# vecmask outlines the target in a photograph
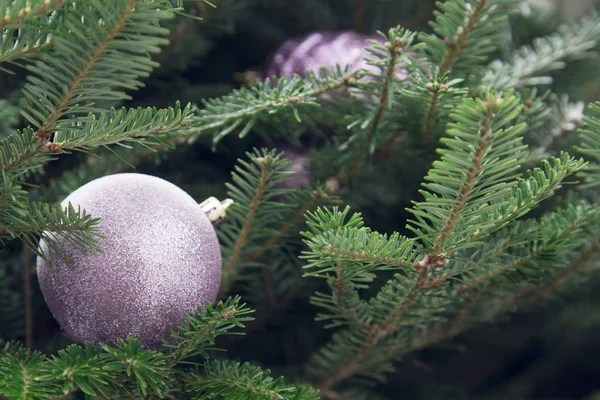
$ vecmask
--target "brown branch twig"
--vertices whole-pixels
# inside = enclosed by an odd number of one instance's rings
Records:
[[[439,98],[439,94],[441,90],[448,90],[448,86],[446,84],[442,84],[438,83],[434,84],[428,83],[427,87],[432,93],[431,101],[426,116],[425,120],[424,133],[424,137],[425,141],[429,144],[433,143],[434,139],[433,135],[435,114],[436,114],[437,106]]]
[[[449,48],[445,55],[440,68],[441,68],[442,75],[449,71],[461,50],[468,44],[469,37],[475,26],[477,20],[487,4],[488,0],[478,0],[475,4],[467,21],[464,27],[457,37],[450,39],[451,38],[446,38]]]

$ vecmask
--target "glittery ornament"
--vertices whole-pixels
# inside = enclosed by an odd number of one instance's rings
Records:
[[[372,39],[384,44],[384,39],[379,36],[366,35],[350,31],[343,32],[314,32],[304,36],[290,39],[284,42],[271,56],[264,69],[264,77],[281,76],[292,77],[295,73],[303,77],[308,71],[318,74],[319,69],[323,67],[332,71],[338,63],[342,68],[348,66],[351,71],[362,69],[374,74],[378,74],[382,71],[376,66],[367,63],[377,58],[364,48],[372,46],[367,40]],[[407,79],[407,70],[399,70],[395,77],[402,81]]]
[[[60,204],[65,207],[69,202],[76,208],[81,207],[94,217],[100,217],[100,231],[105,237],[98,242],[104,253],[95,255],[83,255],[67,242],[63,241],[70,267],[56,259],[57,270],[53,271],[48,263],[41,258],[37,259],[37,272],[42,293],[52,313],[66,332],[78,341],[109,342],[129,336],[137,337],[145,347],[154,348],[160,347],[162,337],[168,338],[170,332],[186,314],[193,313],[207,301],[214,302],[219,289],[221,277],[221,253],[217,237],[210,219],[200,205],[180,188],[160,178],[134,173],[107,176],[94,180],[76,190]],[[50,258],[53,254],[42,242],[39,249]]]

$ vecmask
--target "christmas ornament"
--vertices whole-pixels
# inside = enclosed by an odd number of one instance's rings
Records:
[[[351,72],[362,68],[374,74],[380,74],[381,70],[376,66],[368,64],[368,61],[377,60],[375,56],[364,49],[371,46],[369,39],[375,40],[384,43],[384,39],[380,36],[366,35],[350,31],[342,32],[314,32],[307,35],[287,40],[272,54],[264,69],[264,77],[285,76],[291,78],[295,73],[303,77],[308,71],[318,74],[319,69],[323,67],[332,71],[338,63],[342,69],[348,65]],[[396,78],[402,81],[407,80],[407,71],[402,69],[396,73]]]
[[[291,162],[284,169],[295,173],[286,180],[278,183],[275,187],[288,189],[303,188],[307,186],[310,182],[310,174],[309,155],[311,148],[306,146],[299,147],[295,147],[285,143],[280,143],[275,146],[277,150],[283,152],[283,158]]]
[[[107,237],[98,240],[103,254],[83,255],[68,242],[57,237],[66,250],[69,266],[55,258],[57,270],[53,270],[48,262],[38,256],[37,271],[41,290],[53,315],[67,333],[80,342],[110,342],[129,336],[137,337],[145,347],[154,348],[160,347],[162,338],[168,338],[171,331],[186,314],[193,313],[207,301],[214,302],[218,293],[221,279],[221,251],[212,223],[221,219],[231,200],[221,203],[212,197],[199,206],[186,192],[161,178],[135,173],[127,173],[103,177],[90,182],[70,194],[61,204],[65,208],[69,203],[100,219],[100,232]],[[52,257],[52,251],[42,242],[39,248],[46,257]]]

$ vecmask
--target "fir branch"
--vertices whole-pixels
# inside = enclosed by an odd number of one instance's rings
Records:
[[[45,251],[49,249],[57,259],[65,260],[66,249],[57,238],[60,237],[83,253],[92,253],[100,251],[96,243],[100,235],[98,229],[99,219],[93,218],[84,211],[76,210],[70,205],[66,210],[59,205],[51,206],[44,203],[29,202],[25,191],[16,182],[16,177],[3,180],[3,187],[0,187],[0,239],[8,237],[10,239],[20,238],[37,255],[47,260],[52,259]],[[42,246],[38,248],[38,238],[40,238]]]
[[[440,299],[440,305],[446,312],[450,309],[454,316],[440,324],[435,324],[427,328],[422,335],[395,350],[393,358],[397,359],[409,352],[429,346],[437,342],[448,339],[477,324],[491,320],[501,314],[514,311],[518,305],[543,300],[552,290],[563,285],[587,264],[590,255],[598,251],[596,230],[600,217],[600,213],[594,205],[579,204],[570,206],[547,215],[541,220],[526,220],[509,229],[505,229],[497,238],[491,237],[485,247],[451,262],[461,264],[466,263],[472,265],[460,279],[452,291]],[[511,295],[497,307],[488,303],[496,297],[507,298],[507,288],[514,288],[517,294]],[[457,272],[449,264],[447,274],[440,276],[442,280],[455,279]],[[455,300],[466,296],[468,300],[466,304],[455,304]],[[582,245],[587,239],[593,243],[580,252]],[[517,292],[518,286],[524,281],[531,283]],[[481,307],[481,313],[476,315],[477,307]]]
[[[51,398],[59,395],[60,391],[58,385],[51,383],[42,383],[39,379],[44,372],[46,358],[41,352],[37,351],[32,352],[22,346],[22,344],[14,342],[5,342],[0,339],[0,395],[24,399],[41,400]]]
[[[435,258],[457,246],[464,246],[476,231],[486,229],[490,221],[474,221],[472,217],[483,213],[484,206],[490,214],[503,205],[495,200],[506,196],[514,183],[507,183],[519,166],[520,161],[526,153],[519,136],[524,128],[523,124],[509,125],[520,113],[522,106],[516,97],[510,93],[501,98],[493,95],[478,100],[465,99],[451,116],[454,121],[448,125],[447,134],[454,136],[440,139],[449,149],[441,149],[442,159],[435,162],[425,179],[423,186],[433,192],[421,191],[425,198],[424,202],[415,202],[415,207],[410,210],[418,219],[407,226],[431,249],[431,255]],[[460,229],[461,235],[453,234]]]
[[[162,37],[168,30],[156,26],[160,21],[172,17],[173,13],[162,3],[150,3],[132,0],[114,0],[109,2],[85,3],[77,6],[70,3],[61,9],[63,14],[62,28],[53,32],[53,50],[42,55],[39,60],[27,68],[36,75],[28,76],[28,82],[23,91],[24,98],[22,113],[36,129],[36,136],[42,139],[49,139],[53,132],[61,129],[60,119],[67,114],[85,114],[98,111],[93,106],[94,99],[119,100],[129,98],[120,90],[140,87],[139,77],[148,75],[155,65],[149,54],[159,52],[159,45],[167,43]],[[98,23],[93,37],[87,33],[94,20]]]
[[[600,240],[595,239],[584,250],[579,253],[578,257],[571,261],[567,267],[555,274],[549,279],[545,281],[539,286],[534,286],[522,291],[516,299],[518,303],[529,303],[538,302],[548,297],[550,293],[554,292],[558,289],[562,287],[572,279],[574,275],[578,274],[589,265],[590,261],[595,261],[595,258],[600,251]],[[513,307],[506,307],[509,309],[513,309]]]
[[[548,160],[543,160],[541,166],[527,172],[523,178],[519,177],[504,200],[500,200],[504,205],[495,209],[492,213],[482,217],[480,221],[489,221],[489,227],[476,235],[480,237],[500,229],[518,218],[522,217],[543,201],[551,197],[564,184],[566,179],[585,169],[588,163],[581,159],[575,159],[567,153],[561,153],[559,157],[552,157]]]
[[[491,130],[491,126],[494,104],[487,103],[485,111],[485,116],[481,123],[480,138],[477,143],[474,153],[470,161],[470,165],[465,178],[460,188],[455,202],[451,209],[449,215],[433,243],[432,247],[434,252],[440,252],[441,248],[440,243],[446,240],[455,228],[459,216],[465,207],[474,185],[477,177],[483,169],[483,161],[484,155],[493,138],[493,134]]]
[[[248,206],[249,210],[234,247],[232,253],[229,257],[223,269],[224,274],[228,276],[233,273],[233,269],[240,255],[242,247],[243,247],[254,219],[258,205],[263,195],[267,181],[267,179],[272,159],[266,158],[260,162],[265,166],[261,169],[261,174],[259,179],[259,183],[256,189],[256,192],[251,202]]]
[[[469,12],[469,15],[462,30],[457,30],[458,35],[452,38],[448,49],[440,66],[442,74],[448,72],[461,50],[465,47],[469,40],[469,37],[473,30],[477,21],[480,17],[484,9],[488,2],[488,0],[477,0]],[[472,3],[466,3],[470,5]]]
[[[367,50],[381,59],[376,64],[385,64],[381,66],[383,78],[378,77],[381,81],[378,97],[378,103],[374,114],[364,121],[362,125],[368,127],[361,144],[356,151],[356,154],[350,164],[351,165],[335,178],[341,186],[345,186],[363,162],[366,152],[373,153],[373,140],[378,130],[386,109],[390,107],[394,90],[393,85],[393,80],[396,73],[397,65],[401,56],[410,46],[416,34],[397,28],[395,29],[390,29],[386,38],[383,34],[380,34],[388,40],[384,45],[373,41],[373,47]]]
[[[453,112],[455,107],[461,104],[461,99],[466,96],[467,90],[459,86],[463,81],[460,79],[455,79],[449,80],[449,74],[441,75],[439,67],[435,67],[431,73],[417,69],[414,74],[409,75],[410,86],[401,89],[401,94],[410,99],[414,99],[415,103],[412,107],[417,107],[417,113],[423,112],[423,125],[422,129],[424,141],[428,144],[435,144],[437,137],[436,127],[443,125],[449,113]]]
[[[432,85],[428,85],[427,89],[430,89],[431,93],[431,98],[430,102],[425,119],[425,124],[423,136],[427,144],[433,142],[433,130],[434,118],[439,98],[440,91],[443,89],[447,91],[449,86],[445,85],[439,84]]]
[[[217,99],[203,100],[204,109],[200,110],[198,117],[199,126],[188,130],[187,134],[194,140],[196,136],[206,133],[213,135],[213,146],[217,145],[219,141],[232,132],[239,129],[239,135],[242,139],[260,122],[266,123],[280,114],[290,114],[299,122],[302,116],[304,124],[311,118],[311,111],[318,107],[317,98],[329,93],[354,85],[362,75],[361,71],[350,72],[338,70],[327,76],[317,78],[314,74],[308,73],[304,79],[297,76],[289,80],[283,76],[273,83],[269,78],[262,82],[257,82],[251,87],[235,90],[230,94]]]
[[[197,354],[201,354],[207,357],[207,351],[215,342],[216,337],[227,333],[232,334],[230,331],[234,328],[244,328],[244,323],[253,319],[253,318],[246,316],[253,311],[246,307],[245,303],[240,304],[240,297],[238,296],[217,302],[214,306],[207,302],[204,306],[204,310],[200,307],[194,315],[189,314],[178,325],[178,329],[172,332],[170,338],[162,343],[169,351],[169,365],[173,365],[186,358],[192,357]]]
[[[558,32],[548,36],[535,39],[532,46],[524,46],[517,50],[508,61],[496,60],[491,64],[481,80],[480,87],[488,89],[493,87],[500,89],[537,85],[550,84],[552,80],[548,73],[560,69],[565,69],[567,61],[590,57],[592,49],[596,48],[600,40],[600,18],[595,12],[583,19],[577,24],[560,26]]]
[[[395,233],[388,237],[363,227],[360,214],[354,214],[346,221],[350,208],[340,212],[335,206],[331,211],[320,208],[307,214],[307,223],[311,231],[302,233],[309,250],[305,250],[300,257],[307,260],[305,276],[324,278],[332,290],[332,294],[316,293],[311,299],[312,303],[328,311],[328,314],[319,314],[317,319],[333,321],[326,327],[331,327],[349,322],[366,330],[371,330],[370,323],[371,317],[365,308],[366,304],[359,298],[358,289],[367,288],[367,283],[373,280],[375,271],[409,269],[414,264],[414,242]]]
[[[3,174],[3,179],[13,176],[19,175],[29,171],[41,168],[47,162],[53,159],[53,155],[48,152],[40,152],[41,146],[32,128],[27,128],[20,132],[14,133],[0,141],[0,164]]]
[[[214,360],[205,362],[204,367],[205,372],[201,378],[191,377],[190,391],[196,392],[196,398],[201,399],[213,398],[217,396],[224,398],[240,398],[251,400],[259,400],[263,399],[276,400],[315,400],[320,398],[314,389],[301,385],[296,387],[285,384],[282,377],[275,379],[271,378],[269,370],[263,370],[256,366],[246,363],[242,364],[235,362]]]
[[[193,123],[193,107],[188,104],[183,110],[178,102],[175,106],[162,109],[150,108],[124,109],[112,109],[98,115],[90,114],[86,117],[81,117],[77,119],[61,121],[61,130],[55,133],[53,140],[49,141],[40,141],[29,127],[22,132],[10,136],[0,141],[0,162],[5,173],[10,176],[15,176],[40,167],[52,159],[57,154],[73,151],[88,151],[98,147],[130,141],[143,144],[144,139],[148,138],[159,143],[165,143],[161,137],[175,132],[179,133],[182,128],[187,127]],[[175,142],[176,137],[169,137]]]
[[[115,22],[113,26],[107,33],[103,39],[96,44],[96,47],[82,66],[67,88],[64,95],[54,107],[53,111],[47,119],[36,132],[36,136],[43,138],[50,138],[51,130],[57,120],[64,112],[68,102],[75,94],[82,82],[98,61],[100,57],[105,52],[108,45],[119,33],[123,28],[134,8],[135,4],[135,0],[129,0],[127,5],[122,11],[119,19]]]
[[[100,146],[105,146],[118,143],[144,138],[156,139],[162,136],[179,130],[192,124],[194,113],[191,103],[182,109],[178,101],[175,106],[163,109],[149,108],[128,109],[124,108],[117,110],[113,108],[107,112],[97,115],[91,114],[87,117],[81,117],[76,120],[72,121],[70,130],[66,124],[63,126],[64,130],[55,134],[54,138],[47,148],[54,153],[61,153],[73,150],[90,150]]]
[[[263,248],[265,240],[273,235],[273,225],[280,221],[280,213],[286,208],[284,204],[273,201],[275,196],[285,194],[289,189],[276,189],[276,185],[293,173],[283,170],[289,163],[274,152],[265,150],[261,151],[255,150],[254,153],[247,153],[251,163],[240,160],[241,166],[236,166],[236,172],[232,173],[233,183],[227,183],[229,197],[233,199],[234,203],[228,211],[228,217],[218,232],[222,242],[224,263],[221,293],[226,292],[234,281],[240,278],[240,272],[248,265],[252,263],[250,255]]]
[[[0,63],[6,63],[13,62],[19,59],[27,57],[49,46],[51,42],[51,36],[49,30],[45,29],[19,29],[16,35],[5,34],[0,37]]]
[[[595,187],[600,185],[600,102],[589,104],[584,121],[584,126],[579,130],[579,134],[581,142],[577,149],[581,153],[594,159],[594,162],[588,168],[580,174],[585,179],[587,187]]]
[[[310,232],[302,232],[309,250],[304,251],[301,258],[308,260],[305,267],[308,271],[305,276],[327,278],[329,272],[334,270],[339,262],[348,262],[356,266],[351,274],[347,274],[345,279],[358,283],[371,281],[373,271],[380,270],[406,268],[411,267],[413,263],[412,259],[415,245],[414,241],[395,233],[389,236],[375,232],[363,226],[362,216],[357,213],[353,215],[346,221],[350,210],[348,206],[341,212],[336,206],[331,210],[318,208],[315,212],[307,213],[307,224],[310,228]]]
[[[165,355],[161,353],[150,350],[143,350],[139,340],[127,336],[127,340],[118,339],[113,347],[106,345],[102,345],[102,350],[106,353],[102,356],[106,360],[103,368],[110,371],[114,374],[119,374],[126,375],[128,379],[135,381],[140,396],[146,399],[149,394],[154,394],[161,398],[171,382],[168,375],[169,371],[169,366]]]
[[[38,378],[41,381],[64,381],[65,393],[71,385],[80,389],[89,396],[94,396],[101,395],[105,397],[109,397],[109,390],[120,392],[124,389],[122,383],[118,380],[116,375],[108,368],[104,368],[106,364],[103,359],[101,350],[90,344],[82,346],[74,344],[62,350],[58,351],[57,355],[53,355],[47,362],[44,374]]]
[[[426,49],[431,55],[434,61],[440,68],[442,74],[449,72],[454,76],[464,76],[481,68],[481,61],[485,60],[488,54],[492,53],[501,41],[504,33],[508,26],[509,7],[517,0],[467,0],[458,2],[449,1],[437,3],[439,10],[435,12],[436,17],[435,22],[431,22],[434,34],[421,33],[418,38],[427,45]]]
[[[324,189],[320,188],[315,190],[311,190],[307,199],[303,199],[299,210],[292,215],[291,218],[282,218],[286,222],[280,227],[276,233],[267,240],[261,249],[245,257],[248,260],[258,261],[272,248],[282,241],[290,232],[294,232],[296,227],[300,224],[304,222],[304,218],[307,212],[312,210],[320,203],[322,199],[327,198],[331,201],[335,201],[335,199],[331,199]],[[286,204],[295,203],[293,199],[286,199]]]
[[[263,199],[266,187],[269,180],[273,173],[273,169],[277,164],[278,159],[272,154],[263,154],[263,156],[254,158],[253,161],[260,169],[260,174],[257,180],[253,196],[251,200],[247,205],[248,211],[241,226],[234,245],[223,268],[223,274],[224,276],[221,291],[226,291],[229,285],[229,281],[234,277],[234,269],[242,256],[241,252],[246,243],[247,238],[257,213],[258,205]]]
[[[4,29],[13,25],[17,25],[24,21],[38,17],[42,15],[51,13],[61,7],[65,0],[7,0],[0,2],[0,10],[4,11],[4,15],[0,20],[0,29]]]
[[[515,271],[524,274],[527,266],[534,265],[537,260],[546,259],[545,270],[552,268],[559,268],[563,266],[560,259],[556,265],[547,261],[554,254],[566,253],[579,245],[580,240],[588,235],[593,222],[600,214],[590,206],[579,204],[547,215],[541,221],[529,220],[522,227],[518,226],[510,230],[510,239],[498,246],[492,247],[488,246],[480,251],[478,257],[472,255],[467,258],[467,262],[476,267],[478,271],[472,271],[468,277],[464,277],[458,290],[462,292],[466,290],[479,289],[482,285],[488,286],[496,282],[499,277],[508,276],[510,272]],[[560,253],[556,249],[560,248]]]
[[[409,309],[426,285],[429,268],[423,268],[419,273],[411,289],[406,296],[397,303],[394,309],[389,315],[386,320],[379,324],[372,326],[367,337],[363,340],[363,344],[357,353],[354,353],[346,363],[342,365],[331,375],[317,384],[317,388],[326,392],[331,391],[336,384],[354,374],[356,368],[362,364],[365,359],[369,358],[371,354],[382,339],[399,329],[397,322]]]

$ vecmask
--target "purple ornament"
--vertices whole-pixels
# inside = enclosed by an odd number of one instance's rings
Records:
[[[284,170],[294,172],[287,180],[277,184],[276,187],[289,189],[302,188],[306,187],[310,182],[309,159],[310,147],[294,147],[284,144],[280,144],[275,147],[280,151],[284,151],[283,158],[289,160],[290,164]]]
[[[381,70],[373,65],[369,65],[367,61],[375,61],[376,57],[364,49],[371,46],[369,39],[375,40],[384,43],[384,39],[379,36],[362,34],[350,31],[342,32],[314,32],[307,35],[286,40],[270,58],[264,69],[264,77],[285,76],[291,78],[295,73],[303,77],[308,71],[318,74],[319,69],[323,67],[332,71],[338,63],[342,69],[348,66],[351,71],[363,69],[374,74],[380,74]],[[402,81],[407,79],[407,71],[402,69],[396,72],[396,78]]]
[[[117,338],[137,337],[145,347],[160,348],[162,338],[168,338],[170,332],[186,314],[193,313],[207,301],[214,302],[218,293],[221,279],[221,252],[216,234],[209,218],[193,198],[176,186],[160,178],[134,173],[127,173],[103,177],[90,182],[73,192],[60,204],[66,207],[70,201],[75,208],[79,206],[94,217],[100,217],[100,232],[107,237],[98,241],[104,253],[96,255],[83,255],[67,242],[59,238],[67,252],[71,267],[56,259],[58,270],[53,271],[47,262],[38,257],[37,270],[41,290],[52,313],[66,332],[78,341],[113,343]],[[40,243],[40,250],[51,257],[46,244]]]

